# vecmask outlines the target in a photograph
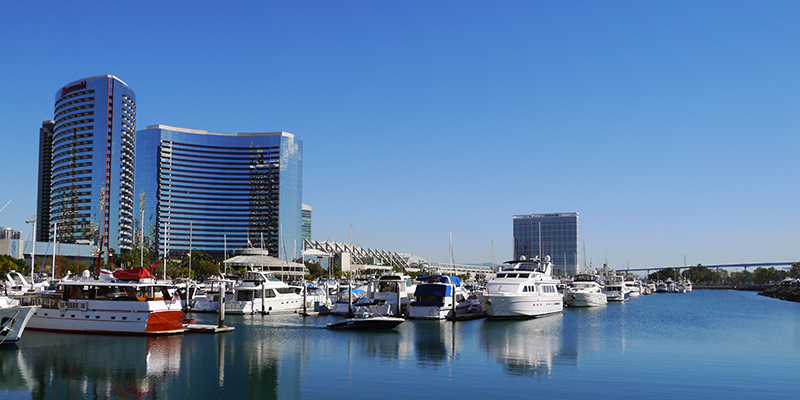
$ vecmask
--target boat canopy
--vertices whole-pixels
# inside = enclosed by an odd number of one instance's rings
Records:
[[[421,284],[417,285],[414,295],[417,298],[430,296],[431,297],[447,297],[452,296],[452,286],[433,283],[428,284]]]
[[[148,268],[144,267],[140,267],[130,270],[119,270],[114,272],[113,275],[114,278],[124,280],[135,280],[147,278],[152,276],[152,272],[156,265],[154,264]]]
[[[451,283],[457,286],[461,286],[461,282],[460,278],[456,276],[440,275],[424,275],[426,276],[421,276],[416,279],[419,281],[429,283],[433,282],[446,283]]]

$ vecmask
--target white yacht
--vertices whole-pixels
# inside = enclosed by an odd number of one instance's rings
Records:
[[[304,298],[306,303],[306,310],[309,312],[314,312],[327,313],[331,312],[333,305],[332,301],[323,288],[311,285],[306,283],[300,286],[292,286],[297,294]],[[304,287],[305,289],[305,295],[304,292]]]
[[[557,290],[558,280],[552,277],[552,266],[549,255],[542,261],[538,256],[530,260],[522,259],[506,262],[512,266],[497,273],[494,279],[488,282],[486,286],[486,292],[477,296],[481,306],[490,319],[514,319],[539,317],[563,312],[563,297]]]
[[[5,296],[0,296],[0,345],[16,343],[21,337],[30,319],[39,308],[38,306],[20,306],[19,301]]]
[[[629,297],[639,297],[642,293],[642,286],[639,280],[632,277],[625,277],[624,284],[629,293]]]
[[[416,286],[408,275],[387,275],[381,277],[373,283],[372,291],[368,295],[371,300],[383,301],[384,306],[381,308],[372,307],[377,313],[387,315],[402,315],[404,310],[406,310],[413,299]],[[400,306],[398,309],[398,293],[399,292]]]
[[[232,300],[225,303],[225,312],[232,314],[251,314],[261,312],[267,313],[282,312],[295,312],[302,309],[303,303],[302,295],[297,294],[294,288],[279,280],[271,273],[260,271],[251,270],[245,272],[241,283],[235,287]]]
[[[665,281],[666,288],[666,292],[671,293],[677,292],[676,291],[675,282],[673,281],[671,277]]]
[[[445,275],[434,275],[432,276],[424,276],[417,278],[418,283],[415,290],[414,295],[415,300],[410,303],[408,317],[411,319],[435,319],[439,320],[455,315],[455,310],[459,305],[463,308],[470,306],[469,294],[467,293],[458,277]]]
[[[157,283],[148,275],[127,271],[115,271],[113,281],[93,279],[86,270],[84,275],[78,280],[58,282],[56,291],[31,294],[19,297],[21,305],[36,305],[41,306],[29,320],[28,329],[67,332],[116,334],[164,334],[184,332],[183,315],[177,296],[171,297],[165,284]],[[133,271],[147,271],[147,268],[139,268]]]
[[[613,301],[620,302],[628,300],[630,296],[628,289],[624,282],[622,275],[614,274],[609,276],[603,289],[603,292],[606,296],[609,302]]]
[[[607,301],[606,295],[603,293],[602,286],[598,281],[598,276],[590,274],[577,274],[570,285],[566,287],[566,292],[564,296],[564,300],[567,306],[572,307],[590,307],[606,305]]]
[[[219,310],[220,295],[223,294],[226,303],[233,300],[233,288],[238,285],[238,281],[231,279],[218,277],[206,280],[202,286],[202,291],[203,295],[197,296],[193,299],[191,306],[191,311],[196,312],[208,312],[217,313]]]
[[[369,302],[368,293],[368,285],[351,286],[342,284],[339,288],[332,305],[331,314],[338,315],[346,315],[351,314],[356,307],[362,303],[361,298],[366,298],[366,301]]]

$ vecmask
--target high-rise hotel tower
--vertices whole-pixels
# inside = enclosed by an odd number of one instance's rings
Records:
[[[186,252],[190,248],[220,255],[227,249],[250,246],[261,247],[261,240],[271,256],[291,260],[301,258],[302,246],[302,164],[303,142],[292,134],[284,132],[222,134],[162,125],[152,125],[137,132],[136,215],[136,237],[143,234],[145,246],[157,251]],[[139,222],[142,210],[144,214],[143,229]]]
[[[129,86],[115,76],[105,75],[78,80],[67,84],[56,92],[51,147],[40,152],[52,151],[51,161],[40,162],[39,187],[46,189],[48,176],[41,170],[50,167],[50,200],[49,215],[38,215],[39,221],[49,221],[50,231],[57,224],[59,242],[67,243],[88,243],[97,245],[103,251],[111,250],[115,252],[130,249],[132,244],[135,127],[136,111],[136,98]],[[40,214],[44,214],[47,210],[39,203]]]

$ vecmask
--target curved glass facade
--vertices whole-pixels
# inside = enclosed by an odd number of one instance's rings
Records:
[[[130,249],[132,243],[135,125],[136,99],[134,92],[122,81],[110,74],[74,81],[59,89],[55,95],[51,174],[50,224],[58,224],[58,240],[63,243],[102,243],[103,247],[117,251]]]
[[[204,131],[154,125],[137,133],[136,211],[139,220],[140,201],[144,199],[144,220],[145,246],[156,247],[160,253],[166,247],[172,252],[188,252],[191,231],[191,248],[221,255],[227,245],[228,250],[248,246],[248,241],[258,248],[262,237],[269,254],[284,259],[301,258],[302,141],[285,132],[262,133],[215,134]]]

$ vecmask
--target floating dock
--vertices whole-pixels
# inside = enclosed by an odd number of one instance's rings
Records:
[[[195,333],[219,333],[231,331],[235,329],[235,328],[231,326],[221,327],[216,326],[218,325],[200,324],[196,324],[193,323],[185,325],[186,332]]]

